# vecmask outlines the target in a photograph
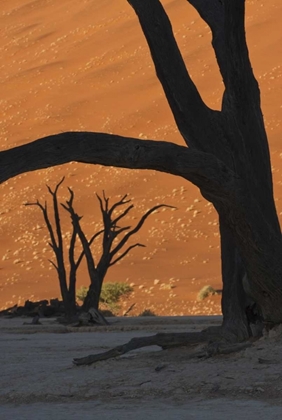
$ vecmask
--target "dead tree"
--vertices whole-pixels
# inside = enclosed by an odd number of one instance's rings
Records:
[[[47,202],[43,206],[38,200],[34,203],[27,203],[28,206],[35,205],[41,209],[50,237],[49,245],[52,249],[56,258],[56,264],[51,260],[49,260],[56,270],[57,271],[60,287],[61,294],[65,309],[66,318],[71,319],[77,314],[76,295],[76,274],[84,255],[84,251],[83,249],[76,261],[74,255],[77,233],[75,227],[73,227],[68,253],[69,265],[69,277],[67,280],[67,272],[64,257],[64,248],[62,232],[57,195],[59,187],[63,183],[64,179],[63,177],[53,191],[47,184],[47,189],[52,196],[53,202],[53,207],[55,223],[55,233],[49,218],[47,207]],[[93,242],[104,230],[100,230],[93,235],[87,243],[88,243],[89,248]],[[69,201],[66,202],[72,209],[73,199],[73,192]]]
[[[259,87],[252,70],[245,35],[245,0],[188,0],[212,30],[212,44],[225,88],[222,100],[221,112],[210,109],[203,101],[188,72],[174,37],[170,22],[159,0],[127,0],[135,11],[148,44],[158,77],[186,146],[180,146],[168,142],[136,139],[101,133],[85,132],[69,132],[52,135],[0,153],[0,182],[4,181],[21,173],[57,165],[72,161],[136,169],[151,169],[180,176],[196,185],[206,199],[212,202],[219,215],[221,242],[223,293],[222,301],[223,321],[223,333],[236,340],[243,340],[259,333],[255,326],[261,323],[276,324],[282,322],[282,245],[281,232],[275,207],[269,149],[261,108]]]
[[[110,206],[109,201],[104,192],[102,199],[97,193],[96,195],[99,202],[103,221],[102,242],[102,251],[98,262],[96,263],[90,247],[91,243],[86,237],[80,226],[80,221],[81,217],[76,214],[72,206],[74,194],[69,187],[70,199],[67,203],[62,205],[70,214],[73,226],[73,230],[77,233],[80,239],[86,259],[89,275],[91,282],[88,292],[83,304],[83,310],[87,312],[92,308],[98,309],[103,282],[109,268],[111,267],[127,255],[129,251],[136,247],[145,247],[145,245],[138,243],[133,244],[129,246],[124,250],[123,249],[132,236],[139,231],[150,214],[162,207],[168,207],[172,208],[172,206],[162,204],[154,206],[145,213],[135,227],[128,226],[120,227],[119,225],[122,219],[133,209],[134,205],[131,204],[117,214],[115,213],[121,207],[131,202],[131,199],[127,199],[127,194],[122,197],[122,199]]]
[[[103,228],[97,232],[88,240],[83,231],[80,224],[82,217],[77,214],[73,208],[74,192],[69,187],[70,199],[66,200],[66,204],[61,203],[61,205],[70,215],[73,227],[70,242],[68,254],[69,264],[69,278],[67,281],[67,272],[64,257],[64,248],[57,194],[59,188],[63,182],[64,178],[55,187],[54,191],[47,185],[48,191],[52,195],[56,234],[55,234],[48,214],[46,201],[44,206],[38,201],[34,203],[27,203],[28,206],[35,205],[41,209],[50,237],[49,245],[52,249],[56,258],[57,264],[49,260],[56,270],[58,275],[61,293],[65,308],[67,318],[70,319],[77,313],[76,300],[76,274],[84,255],[86,259],[90,280],[90,285],[89,290],[83,304],[82,310],[88,312],[92,308],[98,311],[101,292],[103,282],[109,268],[126,256],[130,250],[136,247],[145,247],[145,245],[138,243],[132,244],[123,250],[124,247],[132,236],[139,231],[150,214],[162,207],[174,207],[162,204],[154,206],[145,213],[135,227],[131,229],[131,226],[120,227],[119,223],[132,209],[135,205],[131,204],[118,214],[115,212],[121,207],[131,202],[131,199],[127,199],[127,194],[120,200],[109,207],[109,200],[103,190],[103,198],[96,194],[99,203],[102,216]],[[91,249],[91,244],[102,234],[102,252],[97,265]],[[79,237],[83,249],[76,261],[74,255],[77,236]],[[117,244],[117,239],[123,234],[122,237]]]

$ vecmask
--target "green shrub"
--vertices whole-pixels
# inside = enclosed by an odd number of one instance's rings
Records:
[[[115,304],[119,301],[121,296],[127,296],[134,290],[131,286],[126,283],[121,283],[117,282],[115,283],[107,283],[103,284],[101,293],[100,298],[100,302],[109,305]]]
[[[84,286],[81,287],[77,290],[76,295],[77,300],[82,301],[80,302],[84,302],[85,299],[88,291],[88,288]]]
[[[102,289],[100,297],[100,303],[107,305],[112,313],[117,312],[120,308],[118,304],[119,301],[122,296],[127,296],[134,290],[131,286],[126,283],[121,283],[117,282],[115,283],[103,283]],[[76,295],[77,299],[83,303],[89,289],[83,285],[81,288],[77,290],[77,294]]]

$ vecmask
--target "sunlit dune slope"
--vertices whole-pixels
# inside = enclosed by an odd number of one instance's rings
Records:
[[[183,143],[155,73],[151,58],[136,16],[126,1],[92,0],[60,0],[2,0],[0,14],[0,116],[0,142],[2,150],[54,133],[71,130],[98,131],[145,138]],[[126,222],[134,226],[146,209],[158,203],[165,203],[178,207],[153,214],[133,240],[145,244],[147,248],[136,248],[123,260],[109,270],[106,281],[125,281],[134,285],[134,292],[124,305],[124,309],[136,301],[135,314],[146,308],[161,314],[220,313],[219,296],[198,304],[196,299],[199,289],[206,284],[221,288],[218,224],[217,217],[211,205],[202,198],[196,188],[180,178],[149,171],[135,171],[78,164],[70,164],[22,175],[1,184],[0,224],[1,241],[0,284],[0,308],[27,300],[60,296],[55,269],[47,260],[54,257],[48,245],[48,234],[38,207],[26,207],[23,203],[48,200],[51,211],[51,200],[45,185],[55,186],[64,175],[66,179],[58,194],[61,201],[67,198],[67,186],[73,187],[75,195],[74,207],[79,214],[84,216],[81,223],[88,237],[100,227],[101,217],[95,193],[101,194],[104,189],[112,204],[127,192],[135,206]],[[280,0],[263,3],[259,1],[247,1],[246,25],[250,52],[254,70],[261,87],[263,110],[270,143],[278,214],[282,212],[281,165],[282,71],[282,5]],[[210,43],[211,37],[210,30],[186,1],[166,0],[164,4],[173,24],[174,32],[190,73],[202,96],[209,106],[220,109],[223,86]],[[78,286],[90,284],[86,266],[82,265],[78,275]],[[66,244],[71,231],[68,215],[62,210],[62,221]],[[93,248],[94,256],[99,257],[99,242]]]

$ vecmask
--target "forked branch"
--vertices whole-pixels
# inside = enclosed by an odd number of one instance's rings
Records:
[[[111,261],[110,266],[114,265],[115,264],[126,256],[130,250],[136,247],[145,247],[145,245],[144,244],[136,243],[136,244],[129,246],[122,254],[118,256],[115,260]]]
[[[128,0],[128,2],[133,8],[139,19],[142,30],[146,38],[160,83],[161,83],[173,114],[179,130],[187,144],[191,147],[198,145],[203,141],[208,142],[212,140],[213,128],[212,120],[215,112],[208,108],[201,97],[186,68],[185,64],[174,37],[170,21],[162,5],[159,0]]]
[[[61,204],[66,211],[70,214],[73,226],[73,229],[76,231],[79,238],[83,247],[83,252],[86,258],[89,273],[91,280],[95,278],[95,274],[96,270],[95,263],[92,253],[90,249],[90,244],[87,239],[80,225],[80,221],[82,217],[78,216],[73,207],[73,202],[74,194],[70,187],[68,189],[70,193],[70,198],[66,203],[66,205],[62,204]]]
[[[162,207],[175,208],[177,208],[176,207],[168,205],[162,204],[155,206],[147,211],[141,218],[137,224],[133,229],[126,233],[122,239],[111,252],[110,254],[112,259],[114,255],[116,255],[130,238],[133,235],[139,231],[150,214]],[[135,246],[140,246],[140,244],[136,244]]]
[[[253,105],[255,94],[257,105],[260,103],[258,86],[251,67],[245,33],[245,0],[230,0],[226,1],[216,0],[187,0],[198,12],[201,17],[210,27],[213,35],[212,43],[220,70],[222,75],[227,94],[229,95],[229,99],[236,99],[242,105],[250,106],[250,101]]]
[[[212,32],[212,43],[215,53],[221,74],[225,83],[227,82],[227,70],[226,63],[227,65],[225,46],[225,39],[224,8],[223,1],[217,0],[187,0],[197,11],[203,20],[207,23],[210,28]]]

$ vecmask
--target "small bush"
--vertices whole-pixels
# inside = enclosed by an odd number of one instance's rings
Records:
[[[110,311],[114,313],[118,311],[120,308],[118,304],[119,301],[122,296],[128,296],[134,289],[126,283],[121,283],[115,282],[117,283],[107,283],[103,284],[101,293],[100,298],[100,302],[105,305],[109,307]],[[77,292],[76,296],[79,301],[84,302],[86,296],[88,291],[88,287],[82,286]]]
[[[209,285],[205,286],[199,291],[199,292],[197,296],[197,300],[200,301],[201,301],[212,295],[218,294],[218,291],[211,286]]]
[[[134,290],[131,286],[126,283],[121,283],[115,282],[117,283],[107,283],[103,284],[101,293],[100,298],[101,303],[104,303],[110,306],[112,304],[116,304],[119,300],[121,296],[127,296]]]
[[[143,317],[146,316],[156,316],[156,314],[152,311],[149,309],[145,309],[144,311],[139,314],[139,316]]]
[[[82,301],[80,302],[84,302],[85,299],[88,291],[88,288],[84,286],[81,287],[77,290],[76,295],[77,300]]]

